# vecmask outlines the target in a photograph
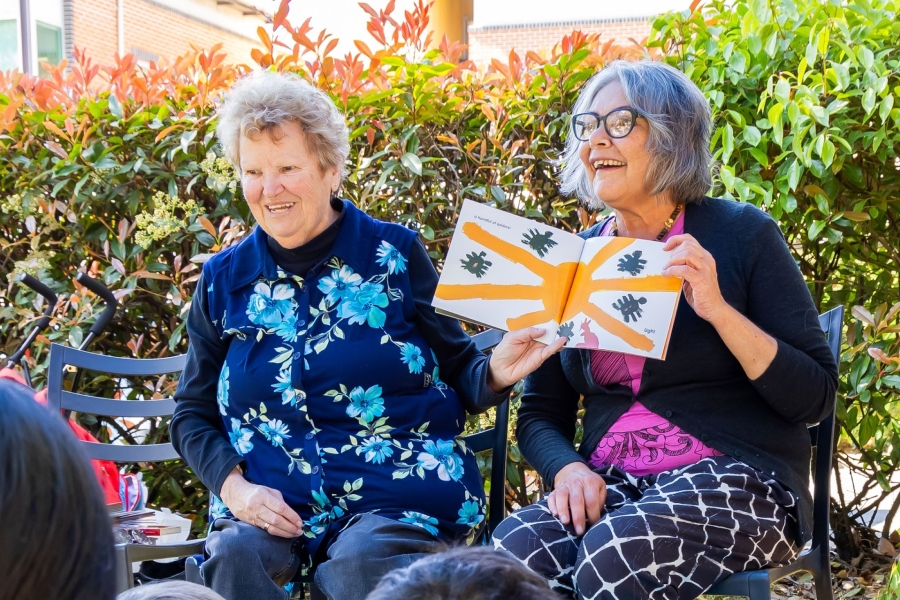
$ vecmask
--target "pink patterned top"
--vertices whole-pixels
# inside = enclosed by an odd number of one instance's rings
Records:
[[[614,465],[635,476],[644,476],[695,463],[706,457],[723,455],[660,416],[650,411],[637,401],[616,421],[602,438],[588,460],[593,467],[603,467]],[[631,387],[633,394],[637,397],[640,386],[645,358],[631,355],[605,351],[592,351],[591,356],[591,372],[596,383],[603,386],[619,384]],[[684,233],[684,211],[682,211],[670,231],[662,240]],[[610,235],[609,222],[599,235]]]

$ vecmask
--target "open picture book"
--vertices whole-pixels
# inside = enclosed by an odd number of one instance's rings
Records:
[[[559,337],[569,337],[566,347],[608,350],[664,360],[683,282],[681,278],[661,275],[671,253],[663,251],[664,243],[623,237],[605,236],[584,240],[573,234],[466,199],[463,204],[432,304],[439,313],[505,331],[538,325],[548,331],[539,341],[548,344]]]

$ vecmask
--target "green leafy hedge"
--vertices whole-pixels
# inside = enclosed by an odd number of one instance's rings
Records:
[[[649,46],[663,50],[669,63],[684,70],[703,90],[714,106],[717,127],[713,142],[725,194],[761,206],[779,221],[821,311],[842,303],[849,308],[847,333],[837,413],[843,449],[858,451],[839,454],[838,460],[868,480],[877,501],[899,486],[896,475],[900,459],[900,362],[897,334],[900,330],[900,121],[900,2],[779,1],[749,0],[728,8],[722,0],[709,3],[705,12],[657,18]],[[839,486],[831,520],[839,549],[846,560],[858,555],[862,541],[853,520],[876,504]],[[890,509],[892,517],[900,505],[897,500]]]
[[[330,36],[312,36],[307,24],[295,28],[280,14],[276,40],[261,36],[268,51],[253,56],[261,66],[297,71],[330,93],[345,113],[351,130],[350,174],[343,193],[374,217],[405,223],[419,231],[437,265],[441,264],[462,198],[474,198],[566,229],[581,230],[596,218],[558,194],[554,164],[569,122],[567,113],[584,81],[609,59],[650,55],[684,69],[712,100],[716,129],[712,147],[720,164],[720,193],[763,207],[779,220],[821,310],[841,303],[854,308],[845,348],[839,409],[845,460],[871,470],[873,481],[886,491],[900,461],[900,431],[896,420],[900,377],[898,301],[900,252],[898,147],[900,126],[897,0],[844,3],[813,0],[737,1],[732,8],[717,0],[701,11],[659,16],[646,48],[621,47],[576,33],[563,39],[550,56],[515,55],[481,70],[461,58],[462,47],[445,43],[437,50],[423,51],[427,9],[421,6],[403,20],[373,11],[370,28],[382,33],[384,43],[374,50],[359,41],[359,54],[341,58],[330,55]],[[35,347],[31,360],[40,381],[50,340],[77,344],[95,316],[94,302],[68,282],[78,269],[93,272],[119,293],[125,308],[95,349],[114,354],[158,356],[185,351],[183,321],[201,260],[245,236],[250,218],[231,170],[217,155],[212,134],[214,102],[243,69],[222,64],[223,55],[211,50],[140,71],[131,57],[101,70],[82,61],[44,81],[16,74],[0,74],[0,229],[0,274],[8,283],[0,307],[0,352],[10,352],[41,308],[11,280],[16,271],[34,271],[64,299],[54,327]],[[175,462],[144,471],[155,501],[202,513],[206,492],[185,466]],[[838,545],[847,556],[859,552],[861,531],[854,520],[865,502],[847,495],[835,499]],[[513,445],[510,451],[509,502],[532,502],[539,484]],[[86,420],[103,437],[109,422]],[[154,394],[172,384],[154,382]],[[99,377],[91,385],[111,385]]]

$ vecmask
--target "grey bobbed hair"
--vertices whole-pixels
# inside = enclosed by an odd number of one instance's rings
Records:
[[[652,196],[670,192],[673,201],[684,203],[699,201],[708,193],[712,185],[713,163],[709,146],[712,127],[710,105],[700,90],[685,74],[661,62],[645,60],[631,62],[618,60],[613,62],[592,77],[585,85],[572,110],[572,115],[590,111],[596,97],[602,88],[615,80],[620,83],[630,106],[638,110],[650,122],[647,150],[652,156],[645,180],[648,192]],[[590,209],[603,209],[602,199],[596,196],[578,152],[582,143],[569,131],[565,149],[559,162],[562,166],[560,190],[565,195],[577,195]]]

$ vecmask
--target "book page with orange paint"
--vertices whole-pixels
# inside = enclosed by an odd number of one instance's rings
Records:
[[[682,283],[681,278],[663,277],[661,272],[668,259],[662,243],[628,238],[596,238],[586,241],[573,234],[472,201],[466,200],[463,205],[432,304],[437,312],[504,331],[515,330],[530,326],[543,327],[547,332],[539,341],[549,343],[561,336],[569,337],[568,347],[609,350],[656,358],[664,357]]]
[[[660,242],[620,237],[597,237],[585,241],[576,276],[571,287],[558,331],[559,335],[570,337],[566,347],[608,350],[660,359],[664,359],[683,284],[682,278],[662,276],[662,271],[669,259],[669,252],[663,251],[664,244]]]
[[[463,204],[432,304],[438,312],[504,331],[515,330],[530,326],[542,326],[548,331],[540,340],[548,344],[555,339],[562,312],[583,246],[584,241],[576,235],[466,199]]]

